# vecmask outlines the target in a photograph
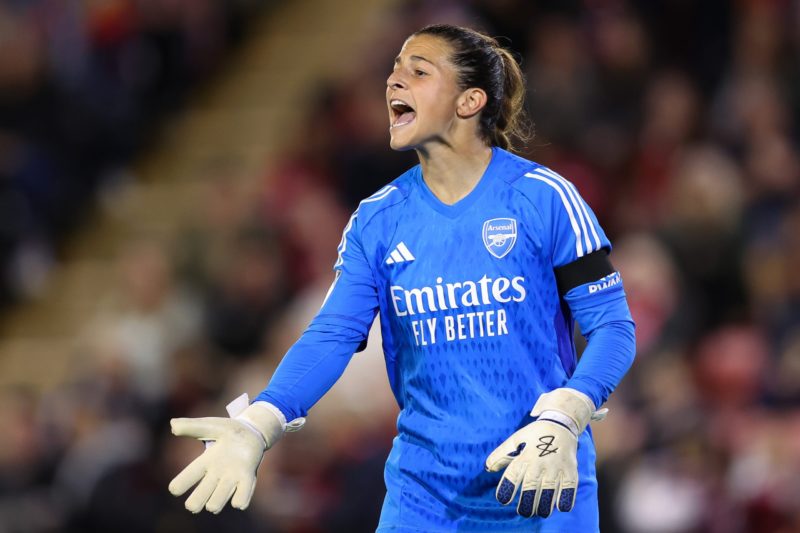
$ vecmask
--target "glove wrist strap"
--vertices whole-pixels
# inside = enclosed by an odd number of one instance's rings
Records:
[[[259,437],[265,451],[273,446],[283,435],[287,428],[286,418],[277,407],[267,402],[260,401],[249,404],[248,394],[244,393],[228,404],[226,408],[230,417],[242,424]]]
[[[544,410],[539,416],[538,420],[543,421],[551,421],[559,424],[565,427],[576,437],[578,437],[582,431],[578,427],[574,420],[570,417],[558,411],[552,410]]]
[[[284,432],[286,431],[287,421],[285,416],[281,410],[274,405],[268,402],[262,401],[256,401],[258,402],[253,402],[253,404],[268,410],[277,418],[281,425],[281,431]]]
[[[282,411],[276,405],[263,401],[257,401],[252,404],[262,406],[267,409],[275,415],[281,423],[282,432],[295,432],[301,430],[306,421],[306,417],[299,417],[287,422],[286,418]]]
[[[265,437],[259,429],[249,422],[246,418],[242,417],[236,417],[235,419],[247,428],[256,435],[257,435],[261,442],[263,450],[268,450],[268,444]]]
[[[581,392],[574,389],[564,387],[542,394],[537,401],[531,412],[531,416],[539,418],[544,412],[553,411],[559,413],[559,421],[572,430],[575,435],[579,435],[584,431],[596,409],[591,399]],[[562,417],[569,419],[569,424],[561,422]]]

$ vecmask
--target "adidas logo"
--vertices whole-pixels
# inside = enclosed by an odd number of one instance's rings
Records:
[[[386,264],[391,265],[391,264],[414,261],[415,258],[408,248],[404,243],[405,242],[400,242],[390,254],[386,260]]]

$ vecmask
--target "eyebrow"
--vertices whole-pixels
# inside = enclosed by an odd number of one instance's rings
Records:
[[[423,61],[428,63],[435,67],[436,66],[433,62],[422,56],[414,55],[412,55],[408,58],[413,61]],[[400,63],[401,58],[399,55],[395,58],[394,63],[396,64]]]

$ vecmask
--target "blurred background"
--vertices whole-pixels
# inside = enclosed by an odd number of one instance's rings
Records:
[[[0,22],[0,532],[358,532],[374,530],[384,492],[382,471],[397,417],[376,339],[354,358],[341,382],[314,408],[304,431],[289,435],[266,456],[250,511],[193,516],[165,490],[170,479],[202,449],[197,442],[168,436],[170,416],[224,416],[224,405],[245,390],[253,397],[264,387],[280,358],[314,315],[330,283],[340,232],[357,202],[415,163],[414,155],[389,151],[383,84],[404,38],[427,22],[467,24],[498,36],[523,58],[536,137],[522,153],[570,178],[593,207],[615,245],[612,260],[622,273],[637,328],[638,358],[611,401],[608,420],[596,425],[602,530],[611,533],[788,533],[800,531],[800,285],[800,17],[798,0],[536,0],[406,1],[392,0],[1,0]]]

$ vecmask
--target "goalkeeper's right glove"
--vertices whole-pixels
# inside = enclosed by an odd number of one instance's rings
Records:
[[[248,507],[255,487],[257,471],[265,451],[270,448],[281,438],[287,427],[283,414],[274,406],[265,402],[256,402],[242,409],[249,402],[244,394],[229,405],[228,410],[232,418],[179,418],[171,420],[172,433],[176,435],[193,437],[205,442],[206,450],[174,478],[169,485],[170,492],[176,496],[182,495],[194,485],[198,484],[185,503],[185,507],[195,514],[204,508],[213,513],[219,513],[232,496],[232,507],[244,510]],[[302,425],[304,419],[293,420],[291,430],[298,430]]]

